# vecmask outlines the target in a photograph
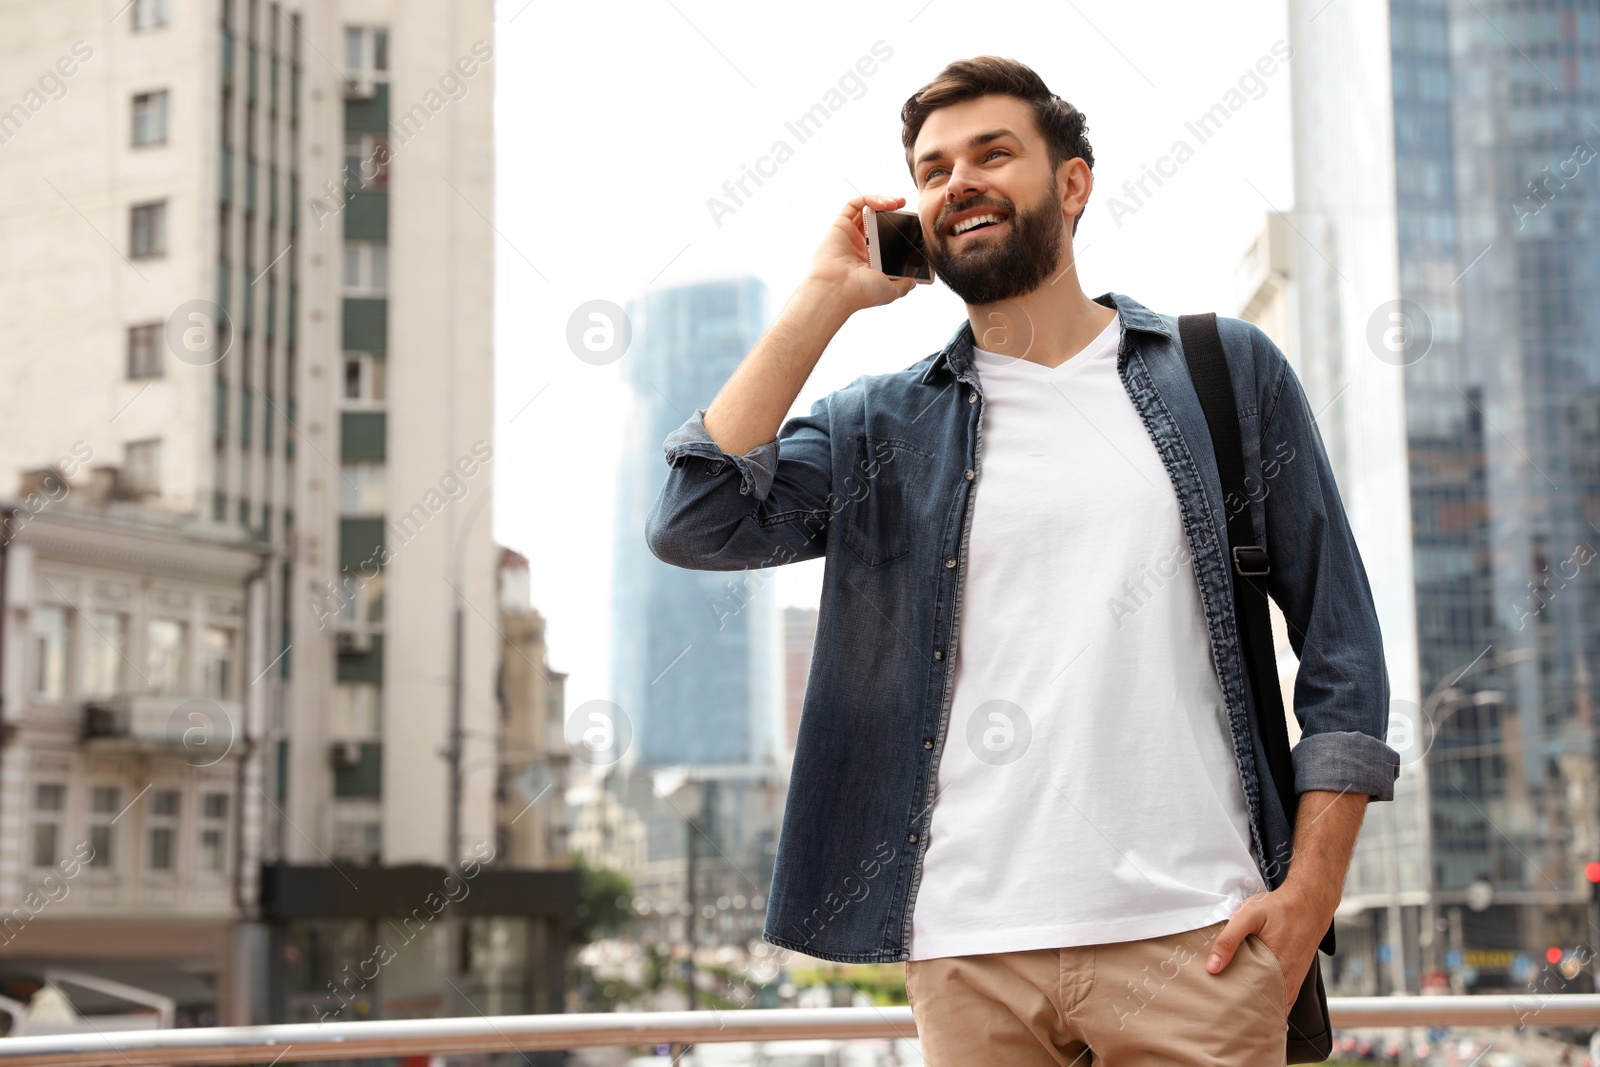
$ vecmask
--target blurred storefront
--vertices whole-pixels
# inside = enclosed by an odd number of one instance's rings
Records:
[[[487,867],[470,861],[453,870],[422,865],[391,867],[267,866],[262,873],[262,917],[268,949],[269,1019],[275,1023],[562,1012],[567,931],[578,915],[579,874],[572,870],[517,870]]]

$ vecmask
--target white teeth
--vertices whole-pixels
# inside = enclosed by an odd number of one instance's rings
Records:
[[[995,214],[987,214],[968,218],[956,224],[953,228],[952,233],[958,235],[979,225],[987,223],[1000,223],[1001,217]]]

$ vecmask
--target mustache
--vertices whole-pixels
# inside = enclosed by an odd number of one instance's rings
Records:
[[[1016,212],[1009,202],[995,202],[987,200],[979,200],[953,206],[942,215],[938,224],[938,232],[942,237],[950,219],[962,212],[981,207],[990,207],[1004,212],[1009,216],[1014,217]]]

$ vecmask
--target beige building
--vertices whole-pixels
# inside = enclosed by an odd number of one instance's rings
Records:
[[[1293,233],[1292,216],[1288,213],[1268,213],[1265,226],[1248,248],[1235,269],[1236,298],[1239,305],[1237,317],[1258,326],[1285,354],[1292,367],[1295,362],[1296,321],[1293,300],[1295,291],[1292,283]],[[1298,720],[1293,713],[1293,691],[1299,663],[1291,644],[1286,620],[1276,603],[1269,602],[1280,685],[1291,744],[1297,742],[1301,733]]]
[[[24,1003],[54,968],[92,972],[174,1000],[179,1025],[196,1025],[243,1012],[233,964],[252,955],[251,932],[240,924],[254,913],[261,846],[260,824],[246,816],[259,808],[264,691],[249,682],[264,667],[268,550],[242,532],[140,505],[116,481],[116,469],[101,467],[75,492],[57,468],[26,478],[20,498],[0,505],[0,698],[5,709],[0,765],[0,980],[7,996]]]
[[[10,387],[0,394],[0,491],[11,491],[23,474],[86,448],[147,506],[171,513],[199,536],[248,539],[261,554],[259,663],[230,725],[247,745],[237,818],[260,836],[258,923],[232,1021],[343,1010],[358,1001],[380,1017],[469,1011],[419,953],[333,1004],[327,991],[389,908],[408,909],[408,890],[379,891],[392,870],[418,864],[443,871],[496,856],[498,761],[496,550],[491,538],[494,239],[493,0],[439,6],[407,0],[137,0],[108,9],[88,0],[19,0],[0,11],[0,221],[10,253],[0,264],[0,362]],[[468,960],[468,914],[493,895],[479,894],[438,927],[446,959]],[[547,996],[540,983],[475,975],[501,1000]],[[520,907],[519,918],[559,909],[563,888]],[[355,904],[334,904],[347,885],[361,885]]]
[[[1287,356],[1292,366],[1296,363],[1296,322],[1293,302],[1292,269],[1295,237],[1291,213],[1272,212],[1267,215],[1264,227],[1245,252],[1235,269],[1236,298],[1239,308],[1237,316],[1260,327]]]
[[[509,866],[533,868],[568,865],[568,818],[566,798],[571,757],[563,738],[565,674],[549,669],[545,641],[545,619],[530,604],[528,559],[513,551],[502,547],[498,579],[501,637],[500,671],[499,852]]]

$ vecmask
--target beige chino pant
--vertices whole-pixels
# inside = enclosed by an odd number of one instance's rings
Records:
[[[1211,943],[1228,920],[1194,930],[1136,941],[915,960],[906,963],[906,986],[927,1067],[1157,1067],[1281,1067],[1285,1062],[1288,1005],[1285,978],[1274,953],[1254,934],[1248,935],[1226,968],[1214,976],[1205,969]]]

